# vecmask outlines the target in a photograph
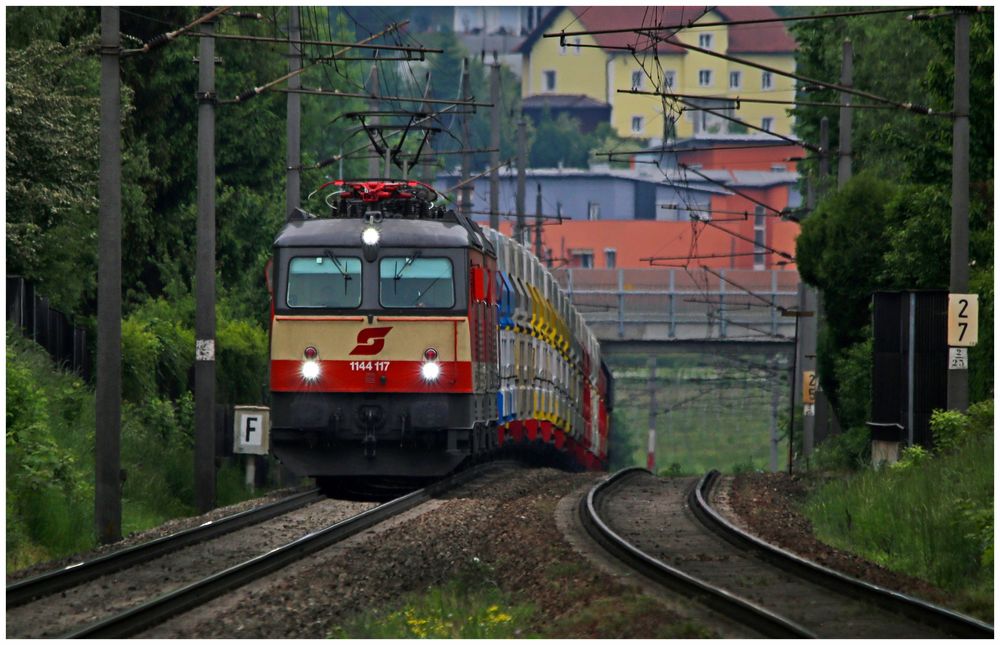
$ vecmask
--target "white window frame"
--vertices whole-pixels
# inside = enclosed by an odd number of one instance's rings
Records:
[[[766,244],[766,215],[764,206],[756,205],[754,215],[754,227],[753,270],[764,270],[766,266],[766,257],[767,251],[759,244]],[[760,242],[757,241],[759,236]]]
[[[642,70],[633,70],[631,74],[632,85],[632,89],[637,90],[642,90],[644,82],[644,74]]]
[[[580,55],[581,51],[581,37],[574,37],[574,55]]]
[[[588,220],[600,220],[600,202],[588,202]]]
[[[712,70],[703,69],[698,71],[698,83],[700,87],[712,87]],[[703,83],[703,78],[707,79]]]
[[[676,88],[677,84],[677,75],[676,70],[664,70],[663,81],[663,90],[672,90]],[[667,83],[669,78],[669,84]]]
[[[542,92],[555,92],[557,85],[557,77],[556,70],[542,70]],[[552,84],[551,88],[548,85],[549,74],[551,74]]]
[[[774,117],[767,116],[769,117],[762,117],[761,124],[761,129],[762,129],[768,132],[772,132],[774,125]]]
[[[742,80],[742,75],[741,71],[735,70],[729,72],[729,89],[740,89]],[[736,82],[734,83],[734,77]]]
[[[604,249],[605,259],[605,268],[616,268],[617,262],[617,252],[616,248],[609,247]]]
[[[645,128],[645,118],[640,115],[633,115],[631,119],[631,132],[635,134],[642,134]],[[637,122],[639,126],[637,130],[636,126]]]
[[[712,33],[700,33],[699,36],[699,48],[711,50],[713,46],[714,39]]]
[[[762,71],[761,78],[761,90],[769,90],[773,88],[773,77],[771,72],[767,71]]]

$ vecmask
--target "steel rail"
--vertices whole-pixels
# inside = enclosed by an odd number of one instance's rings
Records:
[[[640,550],[613,531],[601,518],[597,510],[597,497],[632,474],[649,471],[643,468],[626,468],[603,480],[593,487],[581,501],[579,510],[581,519],[588,533],[603,547],[629,566],[651,579],[668,588],[699,600],[711,608],[746,625],[766,636],[780,638],[817,638],[815,634],[804,627],[749,601],[668,565]]]
[[[707,494],[721,475],[716,469],[703,476],[689,496],[689,503],[695,515],[704,526],[729,542],[742,549],[754,551],[768,561],[785,570],[839,593],[873,603],[886,610],[893,612],[956,636],[967,638],[994,638],[994,627],[984,622],[923,600],[848,576],[840,572],[829,569],[764,541],[737,527],[721,516],[706,500]]]
[[[66,634],[61,638],[123,638],[137,634],[173,616],[191,609],[227,592],[282,568],[424,503],[443,491],[465,483],[481,474],[481,468],[472,468],[450,478],[423,488],[304,536],[289,543],[203,579],[162,595],[148,602]]]
[[[7,585],[6,590],[6,608],[11,608],[25,604],[35,598],[56,593],[94,579],[161,556],[188,546],[253,525],[315,502],[324,497],[317,488],[291,495],[275,502],[250,509],[146,542],[59,569],[51,571]]]

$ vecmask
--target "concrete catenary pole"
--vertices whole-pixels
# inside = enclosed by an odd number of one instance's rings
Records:
[[[542,211],[542,191],[541,184],[537,182],[535,225],[534,246],[536,258],[542,259],[542,222],[543,218]]]
[[[120,448],[122,372],[121,363],[121,137],[120,122],[120,36],[118,7],[101,7],[100,162],[99,181],[98,300],[96,376],[95,481],[95,528],[101,542],[107,544],[121,539],[121,489]]]
[[[516,204],[516,217],[515,238],[519,243],[524,243],[526,190],[525,183],[527,159],[526,130],[526,123],[522,114],[519,120],[517,137],[518,145],[518,164],[517,181]]]
[[[195,486],[196,506],[199,512],[206,512],[214,508],[216,491],[215,468],[215,220],[215,54],[214,23],[208,20],[199,27],[205,36],[199,39],[199,57],[197,195],[196,291],[195,420]]]
[[[819,315],[803,318],[797,359],[802,373],[816,370],[817,342]],[[823,116],[820,123],[820,141],[819,178],[817,188],[820,198],[825,191],[829,177],[829,119]],[[818,399],[811,409],[804,410],[803,423],[803,455],[808,458],[813,451],[816,441],[816,406],[821,404]],[[818,294],[814,288],[802,282],[799,292],[799,310],[804,311],[816,311]]]
[[[842,187],[849,181],[852,175],[852,134],[853,112],[851,108],[852,95],[842,91],[841,96],[842,106],[840,110],[839,127],[838,186]],[[843,54],[841,76],[841,85],[849,88],[853,87],[853,47],[850,39],[845,39],[843,45]]]
[[[968,13],[959,8],[955,15],[955,74],[953,108],[953,154],[952,177],[952,203],[949,289],[951,293],[967,293],[969,284],[969,163],[970,129],[969,119],[970,103],[970,44],[969,40],[970,18]],[[948,374],[947,406],[951,410],[966,411],[969,401],[969,387],[968,370],[950,370]]]
[[[657,418],[656,383],[656,369],[657,361],[655,356],[651,356],[647,358],[647,368],[648,372],[647,387],[649,400],[648,421],[647,469],[655,473],[656,422]]]
[[[294,90],[301,89],[301,75],[297,74],[288,79],[288,89],[292,90],[287,95],[287,150],[286,215],[301,206],[301,94]],[[289,9],[289,55],[288,68],[290,73],[302,68],[302,45],[296,41],[300,39],[300,8],[292,5]]]
[[[499,194],[500,136],[500,109],[499,105],[500,85],[500,66],[497,60],[497,55],[494,51],[493,56],[494,60],[491,66],[490,82],[491,102],[493,106],[491,113],[491,133],[490,146],[492,150],[490,154],[490,204],[489,227],[495,230],[499,230]]]
[[[780,398],[780,379],[776,377],[780,373],[781,365],[780,358],[777,358],[769,364],[769,370],[774,377],[772,381],[771,394],[770,437],[770,472],[778,472],[778,467],[779,434],[778,431],[778,409]]]
[[[379,79],[377,61],[374,61],[372,66],[369,78],[369,93],[373,97],[369,104],[370,108],[373,112],[379,109],[379,102],[378,98],[380,94]],[[376,148],[373,144],[369,154],[368,167],[368,178],[373,179],[378,178],[381,162],[382,161]],[[380,122],[377,115],[369,120],[370,124],[376,125]]]
[[[463,108],[461,124],[462,133],[461,178],[463,185],[460,192],[461,200],[460,206],[461,212],[471,218],[472,206],[471,202],[472,194],[472,182],[468,182],[471,172],[471,152],[470,119],[467,108]],[[463,62],[463,69],[461,79],[461,100],[469,101],[470,67],[469,62],[466,58]]]

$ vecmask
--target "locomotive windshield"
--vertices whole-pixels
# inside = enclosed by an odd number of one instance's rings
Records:
[[[408,257],[383,258],[380,263],[380,305],[387,308],[452,308],[455,303],[455,296],[452,261],[446,258],[424,258],[415,255]]]
[[[362,261],[357,258],[336,256],[332,252],[324,256],[302,257],[292,258],[289,265],[286,301],[288,306],[294,308],[356,308],[360,306],[362,294]]]

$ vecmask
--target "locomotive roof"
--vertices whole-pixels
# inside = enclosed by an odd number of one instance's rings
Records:
[[[412,247],[465,248],[473,246],[468,230],[454,221],[419,219],[400,219],[388,218],[376,224],[381,236],[379,247]],[[275,239],[274,247],[312,247],[321,246],[354,247],[361,246],[361,232],[370,225],[367,220],[339,218],[323,219],[316,218],[289,222]]]

